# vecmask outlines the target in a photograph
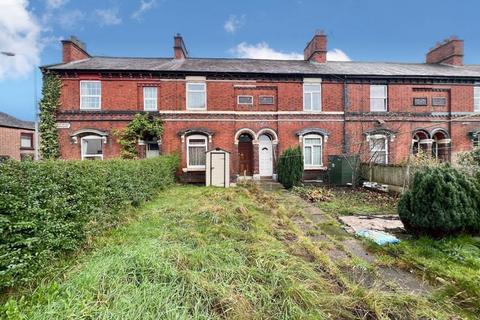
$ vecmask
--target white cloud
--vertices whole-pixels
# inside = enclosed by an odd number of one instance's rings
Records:
[[[224,30],[229,33],[235,33],[237,29],[242,27],[244,25],[245,21],[245,15],[238,17],[235,15],[230,15],[228,19],[225,23],[224,26]]]
[[[257,44],[249,44],[245,42],[242,42],[230,50],[235,56],[240,58],[261,59],[284,60],[303,60],[305,56],[301,53],[297,52],[285,52],[277,51],[269,46],[266,42],[262,42]],[[334,49],[327,52],[327,61],[350,61],[351,59],[342,50],[338,49]]]
[[[157,0],[141,0],[140,3],[140,5],[137,10],[134,11],[131,16],[132,18],[137,20],[141,20],[141,16],[146,12],[154,8],[157,4]]]
[[[262,42],[257,44],[249,44],[245,42],[242,42],[232,49],[231,50],[236,56],[241,58],[262,59],[287,60],[299,60],[303,59],[303,54],[292,52],[288,53],[277,51],[269,47],[269,46],[266,42]]]
[[[53,9],[61,7],[65,5],[70,0],[46,0],[47,6],[48,8],[52,8]]]
[[[76,29],[79,23],[83,21],[86,17],[84,13],[78,9],[74,9],[76,10],[67,11],[60,13],[57,17],[57,21],[60,25],[63,28],[69,30]]]
[[[327,52],[327,60],[330,61],[351,61],[350,57],[344,52],[341,50],[336,48]]]
[[[30,73],[36,65],[40,63],[41,39],[40,40],[41,27],[35,18],[28,10],[28,0],[2,0],[0,3],[0,51],[7,52],[11,52],[16,55],[11,57],[0,54],[0,79],[10,77],[12,78],[24,76]]]
[[[119,12],[118,8],[111,8],[109,9],[99,9],[95,10],[94,15],[98,18],[97,22],[102,26],[109,26],[121,24],[122,20],[119,16]]]

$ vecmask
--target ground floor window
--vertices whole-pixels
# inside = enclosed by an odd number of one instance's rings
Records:
[[[322,144],[323,140],[321,135],[315,134],[308,134],[303,137],[303,147],[304,165],[306,169],[311,168],[321,167],[323,165],[322,156]]]
[[[388,164],[388,140],[387,136],[383,135],[374,135],[369,137],[370,160],[372,163],[383,164]]]
[[[480,132],[477,132],[475,136],[472,141],[473,141],[473,147],[476,148],[480,147]]]
[[[103,158],[103,137],[99,136],[86,136],[81,139],[81,148],[82,160],[102,160]]]
[[[188,168],[196,168],[200,169],[205,168],[206,161],[207,141],[207,137],[203,135],[192,135],[187,137],[187,160]]]

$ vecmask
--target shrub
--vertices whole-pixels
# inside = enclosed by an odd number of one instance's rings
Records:
[[[6,161],[0,165],[0,260],[0,289],[26,283],[34,278],[38,271],[54,258],[61,254],[71,252],[80,246],[93,235],[115,224],[120,216],[120,211],[130,205],[136,205],[151,198],[158,190],[174,183],[174,172],[177,166],[177,157],[165,156],[143,160],[67,161],[22,162],[14,161]]]
[[[278,161],[277,166],[278,180],[284,187],[288,189],[294,186],[299,184],[302,178],[303,172],[303,158],[301,150],[298,146],[295,148],[289,148],[283,152]]]
[[[401,219],[408,231],[418,234],[426,234],[436,236],[465,232],[477,233],[480,229],[480,211],[479,190],[473,180],[451,167],[446,166],[442,167],[425,168],[416,172],[413,183],[408,191],[403,194],[399,202],[398,211]]]

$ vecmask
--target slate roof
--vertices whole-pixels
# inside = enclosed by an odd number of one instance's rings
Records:
[[[439,64],[413,63],[371,62],[335,62],[317,63],[300,60],[275,60],[253,59],[205,58],[190,58],[183,60],[176,60],[172,58],[130,58],[97,56],[64,64],[52,65],[41,67],[52,70],[92,70],[143,71],[191,72],[196,73],[252,73],[298,75],[338,75],[365,76],[432,77],[469,77],[480,78],[480,65],[454,66]]]
[[[24,121],[2,112],[0,112],[0,127],[9,127],[25,129],[34,130],[35,125],[34,122],[28,121]]]

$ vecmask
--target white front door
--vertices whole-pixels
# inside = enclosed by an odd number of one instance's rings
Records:
[[[211,155],[211,185],[214,186],[224,187],[225,185],[225,177],[227,168],[226,165],[225,153],[220,153],[212,152]]]
[[[270,137],[266,135],[261,135],[259,138],[259,170],[260,176],[273,176],[273,152],[272,141]]]

